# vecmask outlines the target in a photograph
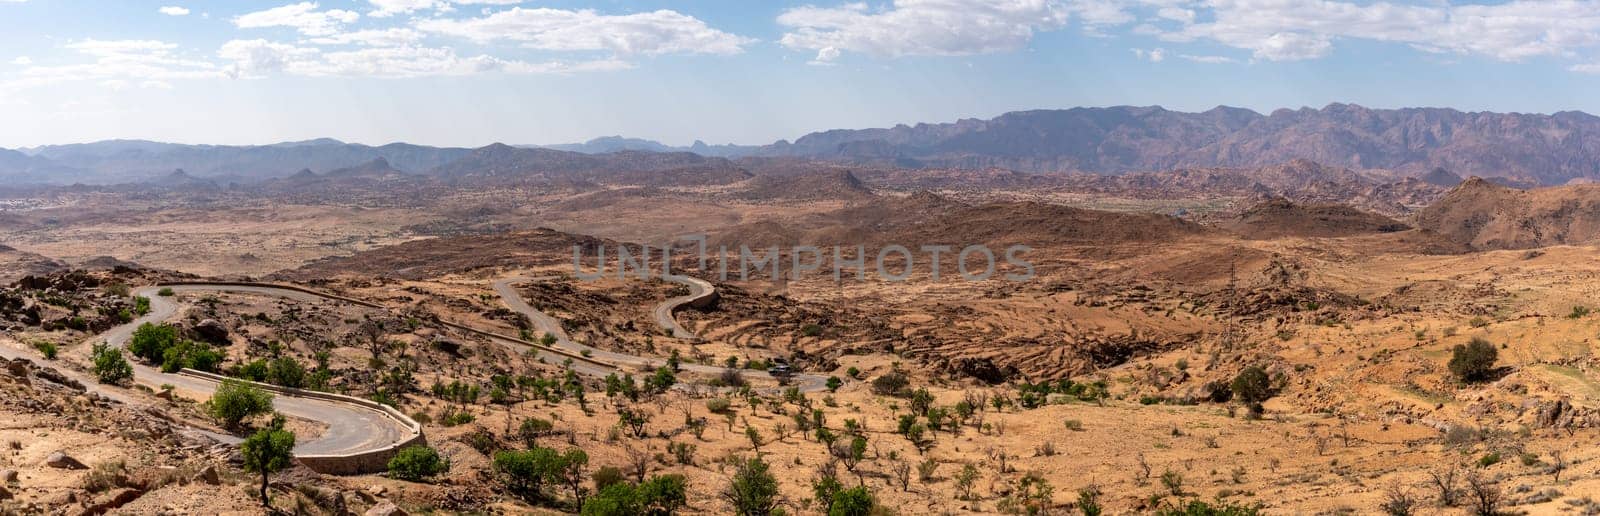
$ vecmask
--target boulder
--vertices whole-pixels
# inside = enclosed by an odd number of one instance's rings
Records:
[[[214,465],[208,465],[195,476],[194,480],[199,483],[203,483],[209,485],[218,485],[221,483],[219,473]]]
[[[384,500],[364,513],[364,516],[406,516],[409,514],[389,500]]]
[[[433,349],[456,356],[460,356],[460,350],[462,346],[460,343],[449,339],[439,338],[432,341],[430,345]]]
[[[105,514],[133,502],[143,495],[144,491],[132,488],[121,488],[109,492],[94,499],[85,512],[89,514]]]
[[[6,370],[9,375],[21,378],[25,378],[29,376],[31,367],[31,361],[19,358],[9,361],[6,365]]]
[[[15,496],[4,486],[0,484],[0,501],[9,500]]]
[[[88,469],[88,467],[76,459],[60,451],[56,451],[48,456],[45,463],[49,467],[61,469],[70,469],[77,470]]]
[[[16,470],[8,469],[0,470],[0,483],[7,484],[14,484],[19,482],[19,474]]]
[[[229,330],[217,320],[213,319],[204,319],[195,325],[192,329],[195,335],[202,340],[219,345],[228,345]]]

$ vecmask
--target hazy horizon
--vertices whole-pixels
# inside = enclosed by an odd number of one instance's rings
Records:
[[[1549,113],[1568,109],[1599,113],[1600,4],[1594,1],[1461,3],[1020,0],[1009,2],[748,3],[717,0],[682,6],[629,1],[597,6],[575,1],[459,0],[365,0],[186,3],[109,2],[104,0],[0,0],[0,105],[12,123],[0,129],[0,148],[120,139],[238,145],[329,137],[351,142],[405,142],[445,146],[572,143],[612,134],[684,146],[697,139],[713,144],[764,144],[820,130],[987,118],[1009,111],[1080,106],[1157,105],[1188,112],[1227,104],[1266,113],[1276,108],[1347,102],[1372,107],[1446,106],[1466,111]]]

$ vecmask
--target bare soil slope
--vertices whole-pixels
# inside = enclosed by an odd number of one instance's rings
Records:
[[[1390,218],[1346,206],[1333,204],[1300,204],[1281,198],[1261,202],[1221,225],[1225,229],[1251,239],[1272,239],[1286,237],[1342,237],[1378,233],[1386,233],[1407,230],[1409,226]]]
[[[1600,237],[1600,185],[1578,185],[1522,190],[1497,185],[1475,176],[1453,190],[1447,196],[1418,214],[1416,220],[1418,227],[1436,232],[1453,241],[1481,250],[1506,249],[1520,249],[1591,242]]]

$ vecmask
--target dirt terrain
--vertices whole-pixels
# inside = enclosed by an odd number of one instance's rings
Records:
[[[1267,514],[1381,514],[1385,506],[1413,499],[1420,514],[1468,514],[1486,496],[1497,510],[1532,514],[1600,513],[1600,453],[1583,444],[1600,436],[1598,230],[1588,213],[1586,185],[1521,191],[1472,179],[1450,186],[1300,162],[1244,169],[1149,172],[1101,179],[632,155],[602,173],[581,158],[502,147],[477,150],[450,180],[412,177],[376,161],[361,167],[280,178],[256,190],[56,190],[0,213],[0,345],[33,363],[0,371],[0,470],[20,471],[0,490],[0,512],[95,506],[110,500],[126,512],[256,513],[254,480],[198,401],[168,401],[148,389],[92,384],[96,337],[127,322],[141,309],[128,289],[175,281],[258,279],[344,298],[317,301],[248,293],[174,294],[181,339],[221,354],[216,371],[387,404],[418,422],[448,469],[417,479],[392,472],[323,476],[298,467],[271,475],[274,508],[303,514],[361,513],[388,504],[413,513],[578,513],[615,483],[681,474],[685,487],[680,513],[725,514],[735,511],[725,492],[746,458],[760,457],[774,477],[777,503],[790,514],[826,513],[828,479],[870,491],[879,514],[1075,513],[1098,503],[1109,514],[1151,513],[1200,503]],[[834,274],[831,254],[792,276],[798,245],[841,246],[869,268],[887,246],[986,244],[998,252],[1019,243],[1034,276],[1008,280],[1024,269],[1001,259],[995,276],[969,281],[920,251],[885,262],[904,282],[876,272]],[[618,247],[672,246],[672,272],[710,280],[716,295],[671,313],[693,338],[660,327],[653,311],[689,288],[666,280],[618,276]],[[587,459],[529,487],[506,457],[580,449]],[[497,293],[496,281],[590,350],[547,353],[555,342]],[[738,276],[739,246],[778,248],[781,280]],[[1458,347],[1481,339],[1496,357],[1474,376],[1453,371]],[[810,393],[768,375],[781,364],[839,381]],[[45,464],[52,451],[68,450],[90,470],[59,470]],[[122,397],[101,399],[52,376],[82,376],[93,386]],[[318,421],[288,421],[295,433],[318,435]],[[707,234],[704,269],[690,234]],[[602,279],[584,279],[604,249]]]

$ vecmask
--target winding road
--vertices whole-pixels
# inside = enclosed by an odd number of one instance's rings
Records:
[[[296,455],[341,455],[383,448],[410,439],[412,432],[402,421],[397,421],[384,412],[364,406],[334,401],[293,396],[279,393],[274,396],[273,404],[275,410],[288,416],[320,422],[328,426],[318,437],[297,442],[294,451]],[[130,323],[114,328],[101,336],[111,346],[121,348],[126,346],[136,328],[143,323],[161,323],[177,317],[178,305],[169,297],[159,295],[160,285],[136,289],[133,294],[151,299],[151,311]],[[169,384],[180,390],[210,396],[220,383],[206,378],[176,373],[163,373],[157,368],[133,361],[136,382],[154,387]],[[176,293],[219,292],[262,294],[302,301],[316,301],[320,296],[295,290],[237,285],[203,284],[166,285]]]
[[[556,277],[508,277],[493,282],[493,288],[509,309],[528,317],[538,333],[556,337],[555,347],[582,354],[616,364],[645,368],[657,368],[667,365],[666,359],[625,354],[604,350],[573,341],[568,336],[557,319],[530,306],[516,291],[517,284],[552,280]],[[672,298],[655,307],[654,314],[658,324],[672,332],[675,338],[697,341],[699,337],[679,324],[673,314],[679,308],[716,294],[713,285],[706,281],[686,276],[668,275],[661,279],[687,285],[691,294]],[[827,376],[813,374],[792,374],[789,380],[803,392],[815,392],[826,390]],[[725,371],[724,367],[700,364],[680,363],[679,370],[706,375],[716,375]],[[772,375],[765,371],[740,369],[740,373],[747,378],[773,379]]]
[[[319,436],[297,442],[294,451],[300,457],[337,457],[385,450],[420,436],[420,426],[400,415],[381,410],[358,400],[338,400],[314,393],[277,392],[274,397],[274,409],[286,415],[322,423],[328,427]],[[599,349],[570,340],[559,320],[530,306],[516,291],[516,284],[548,280],[553,277],[510,277],[493,282],[493,288],[509,308],[528,317],[537,330],[557,337],[552,347],[443,320],[441,324],[479,335],[518,352],[531,352],[561,361],[572,360],[572,368],[580,374],[601,377],[617,371],[622,366],[651,369],[667,365],[666,359],[633,355]],[[175,319],[181,310],[174,296],[159,296],[161,289],[170,289],[175,293],[225,292],[264,295],[304,302],[327,300],[381,309],[377,304],[288,285],[217,282],[196,282],[154,285],[135,289],[132,294],[150,299],[150,312],[96,337],[117,348],[124,348],[137,328],[144,323],[162,323]],[[657,323],[677,338],[696,341],[700,338],[677,322],[674,313],[678,308],[702,301],[716,294],[713,284],[696,278],[673,275],[662,278],[689,286],[690,294],[667,300],[653,309]],[[135,382],[157,389],[169,384],[179,391],[209,398],[221,383],[214,378],[192,372],[164,373],[157,368],[132,361]],[[85,384],[90,391],[128,404],[135,401],[128,391],[98,384],[86,373],[62,370]],[[827,376],[795,373],[789,380],[803,392],[825,391]],[[704,375],[723,374],[723,367],[682,362],[679,370]],[[225,443],[238,444],[240,438],[201,429],[189,429]],[[737,370],[748,379],[774,379],[767,371]],[[17,349],[0,347],[0,357],[31,358]]]

